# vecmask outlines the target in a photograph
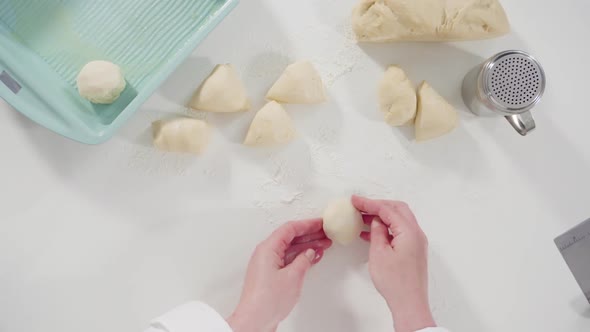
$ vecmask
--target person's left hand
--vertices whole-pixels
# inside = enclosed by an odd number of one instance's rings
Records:
[[[320,261],[323,256],[324,251],[330,247],[332,243],[322,231],[322,219],[313,219],[313,220],[289,222],[279,228],[267,239],[258,245],[250,261],[241,298],[236,310],[227,320],[234,332],[267,332],[276,330],[280,322],[285,319],[295,306],[300,296],[305,275],[312,265]]]

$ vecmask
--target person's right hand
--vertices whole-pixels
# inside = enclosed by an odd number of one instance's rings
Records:
[[[352,196],[352,203],[357,209],[365,214],[364,219],[370,221],[371,227],[370,232],[363,232],[360,237],[370,242],[369,269],[373,281],[377,289],[385,299],[392,313],[396,332],[411,332],[430,327],[436,326],[429,307],[428,296],[428,276],[427,259],[428,245],[426,236],[418,224],[414,215],[406,203],[396,201],[374,200],[356,196]]]

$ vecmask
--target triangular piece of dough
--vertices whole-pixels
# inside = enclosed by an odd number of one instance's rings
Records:
[[[252,122],[244,142],[245,145],[258,146],[268,146],[287,143],[295,137],[295,129],[291,119],[283,107],[276,102],[272,101],[265,105],[262,109],[257,112]]]
[[[316,104],[324,102],[327,100],[325,88],[321,78],[319,74],[314,67],[309,61],[301,61],[289,65],[268,92],[266,98],[270,100],[274,100],[278,102],[290,104]]]
[[[418,107],[415,125],[416,141],[423,141],[439,137],[450,132],[457,126],[458,120],[458,115],[455,109],[426,82],[422,82],[418,90]]]
[[[353,28],[359,41],[376,42],[407,41],[455,41],[484,39],[496,37],[506,34],[510,31],[509,21],[503,8],[498,0],[361,0],[360,4],[355,9],[353,15]]]
[[[204,151],[209,141],[211,131],[207,123],[201,120],[183,117],[167,120],[161,120],[157,121],[152,124],[154,146],[162,150],[172,152],[180,152],[198,154]]]
[[[231,112],[246,111],[250,108],[250,104],[245,87],[241,81],[237,72],[231,64],[225,64],[216,66],[208,78],[206,78],[194,95],[190,103],[190,107],[195,110],[215,112]]]
[[[400,126],[413,123],[416,115],[417,103],[416,91],[412,83],[402,69],[396,66],[390,66],[386,71],[380,83],[378,92],[379,98],[380,108],[385,117],[386,122],[393,126]]]

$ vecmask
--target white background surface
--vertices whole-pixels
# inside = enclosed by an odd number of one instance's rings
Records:
[[[228,315],[237,301],[247,260],[253,247],[283,221],[319,216],[328,200],[355,192],[371,196],[405,200],[412,206],[431,241],[431,304],[438,323],[456,331],[589,331],[590,309],[552,241],[554,237],[590,216],[590,115],[585,104],[588,96],[588,2],[570,0],[543,2],[528,0],[503,2],[514,27],[511,36],[488,41],[446,44],[355,45],[347,22],[354,0],[304,0],[296,1],[244,0],[111,141],[99,146],[86,146],[64,139],[36,125],[1,102],[0,179],[0,331],[141,331],[152,318],[190,299],[202,299]],[[200,157],[163,154],[150,148],[150,121],[183,112],[183,104],[216,63],[233,62],[241,72],[257,110],[263,103],[263,94],[288,62],[298,59],[314,60],[329,85],[330,103],[312,107],[287,107],[299,130],[299,140],[284,149],[252,150],[239,145],[254,114],[204,115],[217,129],[208,153]],[[281,327],[282,331],[390,331],[391,321],[384,304],[372,286],[366,269],[367,247],[361,242],[351,248],[334,247],[308,277],[301,303]],[[467,112],[460,96],[460,81],[468,70],[496,52],[511,48],[527,49],[544,64],[548,78],[547,94],[535,113],[538,129],[527,138],[520,137],[504,119],[479,119]],[[425,78],[460,110],[461,127],[446,137],[423,144],[412,142],[412,131],[391,128],[382,121],[376,105],[375,88],[386,65],[401,64],[415,83]]]

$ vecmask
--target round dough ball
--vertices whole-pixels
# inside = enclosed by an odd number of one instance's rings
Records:
[[[323,216],[323,228],[328,238],[342,245],[347,245],[354,241],[360,234],[363,228],[363,220],[362,215],[352,204],[349,197],[332,202],[325,210]]]
[[[84,66],[77,77],[77,85],[79,93],[82,97],[96,104],[110,104],[117,100],[122,92],[126,88],[126,83],[119,66],[107,61],[91,61]]]

